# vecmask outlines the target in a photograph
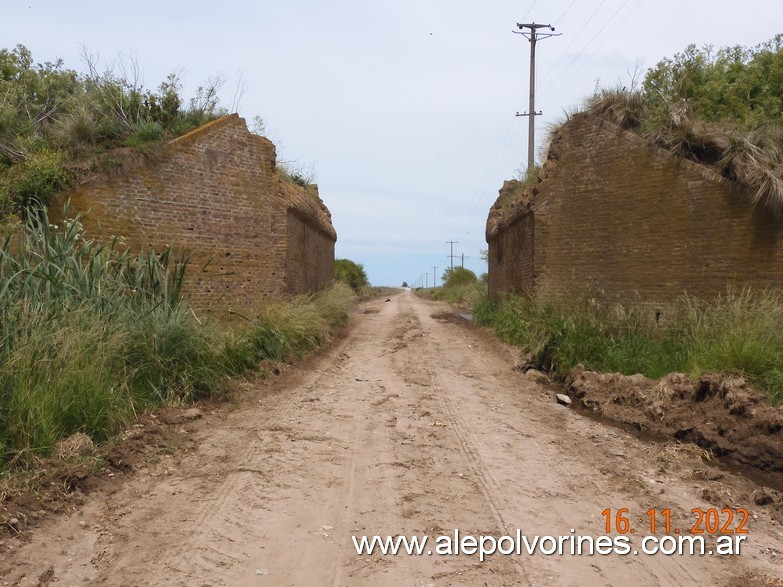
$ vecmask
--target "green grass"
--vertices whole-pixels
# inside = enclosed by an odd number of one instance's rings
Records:
[[[618,305],[604,306],[590,300],[557,305],[514,296],[495,308],[485,296],[473,304],[474,318],[478,323],[492,327],[500,338],[531,353],[533,363],[562,377],[579,364],[590,370],[631,374],[640,373],[654,379],[671,372],[684,372],[696,376],[709,372],[741,375],[768,392],[773,401],[783,401],[783,294],[776,292],[732,291],[710,303],[683,296],[667,313],[667,317],[660,325],[637,310],[626,310]]]
[[[350,303],[355,299],[355,295],[349,287],[342,283],[336,283],[332,288],[315,294],[301,296],[285,303],[281,301],[268,303],[258,308],[245,328],[240,346],[244,351],[260,358],[277,361],[297,358],[327,341],[336,330],[347,322]]]
[[[487,283],[481,280],[450,286],[445,286],[434,288],[417,290],[417,295],[436,300],[445,301],[451,304],[473,307],[482,299],[487,296]]]
[[[298,357],[326,341],[347,319],[349,306],[356,297],[347,286],[339,285],[318,294],[264,304],[241,323],[229,326],[196,321],[181,293],[187,262],[173,257],[169,249],[159,254],[150,250],[134,258],[122,250],[120,238],[105,245],[84,238],[78,217],[59,227],[51,226],[44,210],[39,210],[13,231],[0,248],[0,471],[11,462],[26,463],[32,455],[49,453],[59,439],[80,431],[101,442],[132,421],[139,412],[159,406],[180,404],[224,392],[229,377],[260,366],[264,360],[286,360]]]

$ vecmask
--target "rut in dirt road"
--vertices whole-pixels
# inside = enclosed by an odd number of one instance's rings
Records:
[[[446,306],[417,299],[409,290],[386,302],[362,304],[345,338],[316,358],[274,380],[244,392],[240,407],[225,417],[212,416],[192,429],[195,449],[139,470],[117,493],[92,495],[78,513],[40,526],[28,544],[13,544],[3,552],[7,584],[36,585],[42,574],[65,585],[100,583],[111,585],[526,585],[726,585],[748,571],[774,576],[783,547],[780,527],[761,517],[753,522],[741,556],[595,556],[494,555],[481,562],[477,555],[357,555],[352,537],[454,535],[517,535],[605,535],[603,509],[628,508],[631,522],[641,528],[649,508],[671,508],[673,522],[687,527],[691,509],[712,507],[701,496],[710,482],[689,477],[676,463],[664,468],[655,457],[657,447],[586,419],[552,402],[552,393],[511,370],[515,354],[481,330],[435,318]]]

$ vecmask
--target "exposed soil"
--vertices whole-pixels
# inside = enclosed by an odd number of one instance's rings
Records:
[[[360,306],[344,339],[277,378],[242,384],[234,410],[200,408],[202,416],[171,424],[156,419],[167,440],[153,444],[110,478],[105,474],[70,507],[0,539],[0,577],[5,585],[85,584],[128,585],[596,585],[780,585],[783,528],[768,506],[755,503],[762,489],[744,477],[712,467],[691,444],[651,442],[590,419],[554,402],[554,392],[513,369],[517,352],[499,343],[489,332],[442,315],[446,304],[421,300],[407,292]],[[751,510],[750,533],[740,556],[493,556],[481,563],[476,556],[356,555],[351,535],[395,535],[481,534],[570,535],[604,535],[604,508],[626,508],[634,527],[643,528],[647,510],[670,508],[673,526],[691,528],[691,508],[710,508],[718,501]]]
[[[572,373],[568,383],[569,392],[577,398],[582,406],[636,430],[695,444],[707,450],[716,457],[769,473],[779,487],[783,487],[783,407],[770,405],[769,400],[760,392],[751,388],[743,378],[723,378],[716,375],[708,375],[696,380],[681,374],[671,374],[659,380],[652,380],[639,375],[602,374],[578,369]]]

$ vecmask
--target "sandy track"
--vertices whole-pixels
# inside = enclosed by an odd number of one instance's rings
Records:
[[[386,303],[379,301],[362,306],[345,338],[314,360],[244,394],[241,407],[222,418],[208,418],[192,428],[195,449],[142,469],[114,494],[94,494],[73,516],[50,520],[35,531],[30,541],[5,551],[3,568],[14,568],[3,584],[35,585],[43,580],[66,585],[437,585],[716,585],[749,571],[772,575],[780,572],[783,529],[761,516],[753,522],[741,557],[640,556],[493,556],[481,564],[476,556],[357,556],[351,535],[420,535],[461,534],[534,535],[604,534],[603,509],[629,507],[631,522],[643,528],[648,508],[672,508],[674,523],[688,528],[692,507],[714,507],[702,499],[702,491],[713,482],[694,480],[692,466],[655,458],[659,448],[587,419],[553,402],[551,393],[512,370],[514,354],[481,331],[432,317],[446,307],[419,299],[407,292]],[[730,476],[722,478],[721,488],[730,487]]]

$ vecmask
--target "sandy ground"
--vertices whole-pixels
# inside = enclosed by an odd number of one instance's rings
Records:
[[[591,556],[495,555],[480,563],[477,555],[357,555],[351,536],[452,535],[457,528],[462,535],[572,535],[598,536],[605,533],[603,509],[628,508],[634,549],[650,530],[646,510],[671,508],[673,526],[690,529],[693,509],[715,507],[704,499],[705,489],[731,492],[733,482],[744,482],[730,475],[701,475],[692,451],[648,443],[586,418],[554,402],[553,393],[512,369],[516,354],[480,329],[437,318],[447,306],[422,300],[408,292],[361,306],[345,337],[303,365],[244,391],[238,408],[225,415],[203,418],[188,427],[192,446],[141,468],[114,492],[94,492],[74,513],[50,518],[33,531],[26,541],[3,539],[0,552],[3,585],[63,584],[152,585],[376,585],[380,586],[511,585],[742,585],[747,574],[783,576],[783,527],[749,506],[753,517],[740,556],[595,555]]]

